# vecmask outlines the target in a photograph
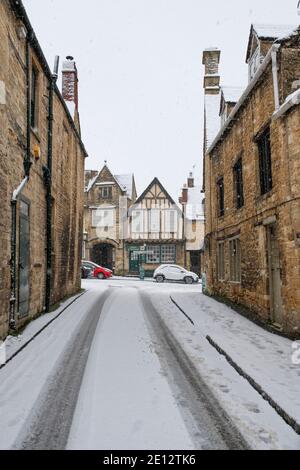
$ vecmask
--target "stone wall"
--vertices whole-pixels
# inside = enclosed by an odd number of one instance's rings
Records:
[[[22,25],[10,8],[10,2],[3,0],[0,4],[0,80],[5,88],[6,101],[0,100],[0,196],[1,200],[0,211],[0,337],[4,337],[8,331],[10,295],[11,223],[11,199],[13,191],[18,187],[24,177],[23,161],[26,151],[26,131],[27,127],[26,110],[26,79],[25,40],[20,29]],[[64,106],[61,96],[57,90],[54,97],[53,166],[53,269],[52,302],[57,302],[66,296],[77,292],[80,288],[80,267],[82,228],[84,163],[85,153],[71,118]],[[18,316],[18,297],[16,305],[16,318],[18,327],[43,311],[45,303],[46,261],[46,190],[43,177],[43,166],[47,164],[48,122],[48,80],[44,67],[36,53],[36,49],[30,47],[30,60],[38,72],[37,103],[37,124],[35,129],[31,129],[31,154],[36,144],[40,148],[41,158],[35,162],[33,157],[29,183],[22,193],[30,204],[30,266],[29,283],[30,292],[28,316],[21,320]],[[17,235],[19,231],[19,203],[17,213]]]
[[[207,278],[207,288],[209,293],[223,296],[250,309],[266,322],[272,322],[268,252],[266,225],[272,220],[276,221],[280,256],[281,280],[281,290],[283,305],[283,316],[282,327],[285,332],[296,335],[300,335],[300,205],[299,201],[300,159],[300,106],[295,107],[285,118],[274,121],[272,117],[275,107],[271,64],[259,83],[250,94],[235,120],[232,129],[228,131],[212,153],[206,156],[206,244],[205,267]],[[271,132],[272,164],[273,190],[261,197],[259,174],[259,157],[256,136],[269,125]],[[282,103],[292,90],[292,83],[300,77],[299,58],[293,63],[294,53],[292,49],[284,49],[279,56],[280,73],[279,78],[280,92]],[[229,281],[229,239],[239,235],[241,246],[241,283],[234,283]],[[243,162],[243,176],[245,205],[240,209],[236,209],[234,187],[233,166],[240,156]],[[226,275],[224,281],[218,281],[217,264],[217,241],[225,241],[225,255]],[[225,215],[219,218],[218,211],[217,182],[220,177],[224,177],[225,197]]]

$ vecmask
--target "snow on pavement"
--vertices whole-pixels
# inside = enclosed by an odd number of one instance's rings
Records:
[[[205,335],[210,335],[215,342],[249,375],[293,418],[300,424],[300,366],[292,363],[293,345],[292,341],[267,331],[225,306],[208,297],[196,293],[184,294],[175,292],[172,296],[181,308],[190,315],[197,329]]]

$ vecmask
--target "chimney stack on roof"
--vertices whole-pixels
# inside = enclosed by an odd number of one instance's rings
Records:
[[[209,48],[204,50],[203,55],[203,64],[205,67],[205,71],[204,84],[205,94],[219,94],[220,90],[220,82],[219,67],[221,51],[217,48]]]
[[[78,111],[78,73],[77,69],[76,64],[72,56],[67,56],[65,61],[63,62],[62,77],[62,95],[68,106],[69,110],[73,108]],[[74,111],[73,113],[73,117],[74,117]]]

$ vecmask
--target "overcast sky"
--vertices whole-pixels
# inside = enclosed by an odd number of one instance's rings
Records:
[[[80,87],[80,111],[83,140],[90,156],[85,166],[89,169],[99,169],[106,159],[114,174],[134,172],[139,193],[143,191],[153,177],[157,176],[176,200],[182,185],[195,164],[200,179],[203,124],[203,77],[202,52],[206,47],[217,46],[222,50],[221,76],[223,85],[245,85],[247,81],[247,68],[245,64],[246,47],[251,23],[299,24],[300,19],[297,15],[296,0],[143,0],[23,0],[30,18],[51,68],[55,55],[75,57],[79,71]]]

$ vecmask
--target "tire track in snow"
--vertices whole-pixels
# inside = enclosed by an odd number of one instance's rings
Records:
[[[64,450],[66,447],[72,423],[74,413],[86,365],[96,329],[105,303],[111,294],[111,290],[107,290],[99,299],[99,303],[95,305],[81,323],[67,345],[61,361],[49,378],[38,400],[39,404],[33,411],[29,420],[29,424],[26,423],[17,440],[13,448],[17,450]]]
[[[181,346],[162,319],[155,307],[154,307],[148,294],[141,291],[141,300],[144,307],[144,311],[150,327],[152,331],[152,336],[156,337],[157,351],[160,360],[174,394],[176,397],[187,427],[195,443],[196,448],[204,450],[247,450],[249,447],[243,437],[213,395],[211,391],[196,370]]]

